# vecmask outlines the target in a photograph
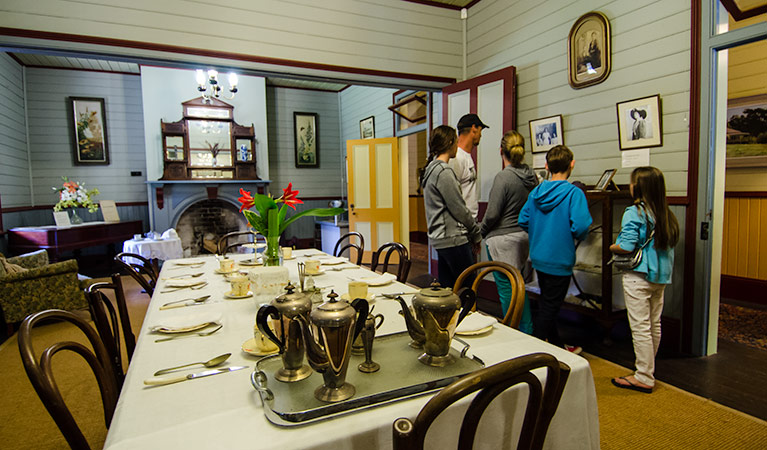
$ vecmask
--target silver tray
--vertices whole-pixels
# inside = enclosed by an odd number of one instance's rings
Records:
[[[277,381],[273,374],[283,365],[278,355],[267,356],[259,360],[251,377],[251,382],[260,395],[268,421],[280,426],[298,426],[428,393],[448,385],[462,376],[485,367],[484,363],[475,356],[467,357],[468,344],[454,337],[454,342],[464,346],[461,350],[449,349],[456,362],[446,367],[428,367],[416,359],[423,352],[408,345],[411,340],[406,331],[394,334],[376,337],[373,347],[373,360],[381,365],[380,371],[372,373],[362,373],[356,367],[365,360],[363,356],[351,355],[346,381],[355,386],[357,392],[349,400],[333,403],[321,402],[314,397],[314,390],[324,382],[321,374],[313,372],[311,376],[298,382],[288,383]]]

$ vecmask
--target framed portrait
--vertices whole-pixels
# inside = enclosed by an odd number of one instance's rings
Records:
[[[105,103],[103,98],[77,97],[68,97],[71,117],[71,127],[73,139],[73,165],[109,165],[108,139],[105,112]]]
[[[562,115],[557,115],[549,117],[537,119],[529,122],[530,132],[531,149],[532,153],[546,152],[555,146],[564,144],[562,124]]]
[[[375,138],[375,128],[374,115],[363,119],[359,122],[360,130],[360,139]]]
[[[306,168],[319,167],[318,123],[318,113],[294,112],[295,163],[295,168]]]
[[[617,110],[619,137],[619,145],[621,150],[662,146],[662,131],[660,98],[658,94],[653,96],[621,102],[616,105]]]
[[[726,167],[767,167],[767,94],[759,94],[753,96],[728,99],[727,113],[726,162]]]
[[[594,11],[581,16],[572,27],[568,36],[568,77],[569,83],[573,88],[578,89],[597,84],[603,82],[609,75],[611,68],[611,36],[609,20],[602,13]]]
[[[594,191],[605,191],[610,184],[614,176],[618,169],[609,169],[604,172],[595,186]]]

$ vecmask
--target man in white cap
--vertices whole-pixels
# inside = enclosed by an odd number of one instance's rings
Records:
[[[478,198],[476,190],[476,182],[477,176],[474,162],[471,156],[472,149],[479,144],[481,138],[482,130],[489,127],[482,122],[476,114],[467,114],[461,117],[457,125],[458,137],[458,150],[455,158],[451,159],[448,163],[455,173],[461,187],[462,196],[464,199],[468,208],[476,221],[478,217]]]

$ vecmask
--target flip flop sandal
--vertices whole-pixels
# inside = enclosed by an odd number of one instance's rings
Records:
[[[620,377],[611,379],[613,385],[620,388],[633,390],[644,393],[648,394],[652,393],[652,388],[648,388],[636,385],[632,383],[625,377]],[[620,379],[624,380],[627,384],[622,384],[617,382],[616,379]]]

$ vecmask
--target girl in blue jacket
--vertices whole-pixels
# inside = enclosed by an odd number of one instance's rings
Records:
[[[624,297],[634,345],[636,372],[632,375],[612,379],[612,383],[619,388],[630,389],[645,393],[651,393],[655,383],[654,372],[656,354],[658,350],[661,336],[661,316],[666,285],[671,283],[674,254],[673,248],[679,240],[679,225],[667,203],[665,181],[661,171],[653,167],[639,167],[633,170],[630,180],[630,190],[634,204],[625,210],[622,220],[622,227],[615,243],[609,249],[616,254],[630,253],[647,242],[642,251],[642,257],[638,267],[623,274]]]

